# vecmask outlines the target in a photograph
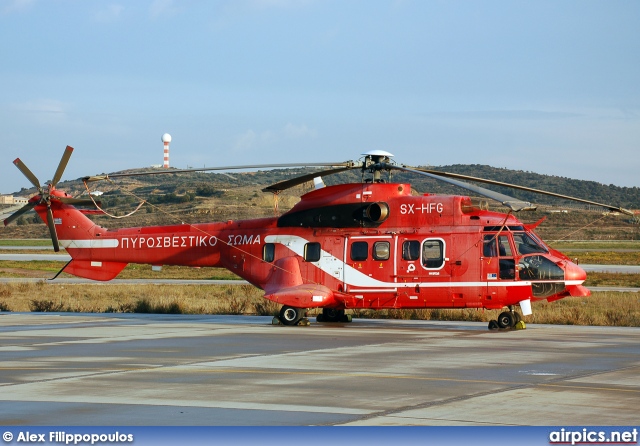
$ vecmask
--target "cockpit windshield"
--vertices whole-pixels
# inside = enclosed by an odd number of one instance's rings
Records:
[[[548,253],[548,250],[527,233],[523,232],[513,232],[513,238],[519,255],[524,255],[536,253]]]

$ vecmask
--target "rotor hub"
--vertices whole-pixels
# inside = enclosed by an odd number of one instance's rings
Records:
[[[362,166],[363,176],[365,172],[372,174],[372,182],[376,183],[381,182],[381,171],[384,170],[390,172],[391,168],[387,166],[393,163],[391,159],[394,155],[388,152],[381,150],[374,150],[363,153],[364,159]]]

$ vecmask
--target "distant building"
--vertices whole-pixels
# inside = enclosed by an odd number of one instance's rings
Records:
[[[23,204],[21,205],[27,204],[28,200],[27,198],[19,197],[15,197],[11,195],[0,195],[0,204],[9,205],[16,205]]]

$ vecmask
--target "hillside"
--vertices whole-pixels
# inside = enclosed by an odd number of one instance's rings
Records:
[[[191,223],[272,216],[276,214],[272,194],[260,192],[265,186],[312,171],[312,169],[275,169],[266,171],[222,173],[185,173],[154,176],[126,177],[113,182],[105,181],[90,184],[92,191],[100,191],[102,206],[111,213],[122,215],[130,212],[143,200],[147,201],[140,211],[128,218],[115,219],[105,216],[91,217],[99,224],[110,228],[178,223],[185,221]],[[534,222],[546,216],[548,220],[537,230],[543,237],[560,238],[584,239],[640,239],[638,219],[625,216],[611,216],[604,218],[597,208],[586,213],[584,206],[571,204],[539,195],[492,187],[499,192],[551,207],[541,206],[538,211],[520,214],[519,218],[526,222]],[[505,169],[500,169],[484,165],[458,165],[431,167],[434,169],[508,182],[634,209],[640,209],[640,188],[621,187],[593,182]],[[390,181],[411,183],[415,193],[467,194],[465,190],[421,176],[395,171]],[[18,223],[3,229],[0,238],[27,237],[48,237],[45,225],[32,225],[35,219],[33,214],[26,214]],[[300,195],[311,189],[311,185],[307,184],[285,191],[278,196],[278,213],[284,212],[297,202]],[[325,177],[324,181],[327,185],[361,180],[361,172],[356,170]],[[77,196],[86,192],[81,180],[59,182],[58,188]],[[36,192],[34,188],[20,190],[14,195],[29,196]],[[555,209],[570,210],[567,213],[550,212]]]

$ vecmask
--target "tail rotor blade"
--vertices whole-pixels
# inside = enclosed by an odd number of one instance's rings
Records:
[[[56,171],[51,183],[53,187],[58,183],[62,176],[74,149],[70,146],[67,146]]]
[[[38,202],[30,202],[15,212],[7,218],[4,221],[4,225],[6,226],[10,224],[12,222],[17,219],[23,214],[29,211],[35,207],[37,203]]]
[[[59,252],[60,250],[59,243],[55,226],[54,221],[53,214],[51,208],[49,204],[47,204],[47,224],[49,228],[50,233],[53,244],[54,251]]]
[[[18,157],[13,162],[16,166],[39,191],[43,190],[42,189],[38,179],[27,167]]]

